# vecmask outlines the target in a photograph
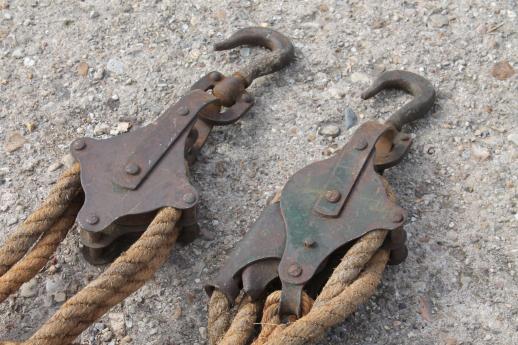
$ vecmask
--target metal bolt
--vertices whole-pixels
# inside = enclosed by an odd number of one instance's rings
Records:
[[[86,222],[91,225],[94,225],[98,223],[99,221],[99,217],[97,215],[93,214],[91,215],[90,215],[86,218]]]
[[[302,269],[299,264],[293,263],[295,264],[291,264],[288,268],[288,274],[294,277],[297,277],[301,275],[302,273]]]
[[[134,163],[130,163],[125,166],[125,172],[130,175],[136,175],[141,171],[140,166]]]
[[[221,73],[217,72],[212,72],[209,74],[209,78],[214,81],[219,81],[223,78],[222,77]]]
[[[183,106],[181,106],[178,110],[179,115],[184,116],[188,115],[189,113],[189,109],[187,107]]]
[[[354,147],[356,150],[361,151],[367,148],[368,146],[368,142],[364,139],[363,139],[359,141]]]
[[[400,212],[398,212],[393,215],[392,220],[395,223],[399,223],[403,221],[404,219],[404,217],[402,213]]]
[[[196,201],[196,197],[194,193],[187,193],[183,195],[183,201],[189,204],[191,204],[195,202]]]
[[[304,242],[304,246],[305,248],[309,248],[314,247],[315,243],[315,241],[313,239],[309,238],[310,239],[305,239]]]
[[[242,98],[244,102],[248,103],[252,103],[253,101],[253,97],[249,94],[244,94]]]
[[[341,197],[341,193],[337,190],[330,190],[325,193],[325,197],[327,201],[331,203],[335,203],[339,201]]]
[[[75,150],[83,150],[86,146],[86,142],[82,139],[77,139],[79,140],[74,141],[72,145]]]

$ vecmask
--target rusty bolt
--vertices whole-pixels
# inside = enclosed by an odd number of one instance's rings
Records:
[[[187,193],[183,195],[183,201],[189,204],[191,204],[195,202],[196,201],[196,197],[194,193]]]
[[[209,78],[213,81],[220,81],[222,78],[222,74],[218,72],[212,72],[209,74]]]
[[[341,197],[341,193],[337,190],[330,190],[326,192],[325,196],[327,201],[331,203],[335,203],[339,201]]]
[[[299,264],[293,263],[295,264],[291,264],[288,268],[288,271],[289,275],[294,276],[292,277],[297,277],[301,275],[302,273],[302,269]]]
[[[253,97],[251,95],[247,94],[244,94],[242,98],[244,102],[248,103],[252,103],[253,101]]]
[[[77,139],[79,140],[74,141],[72,145],[75,150],[83,150],[86,146],[86,142],[82,139]]]
[[[314,247],[316,242],[313,239],[309,238],[304,240],[304,246],[305,248],[309,248]]]
[[[86,222],[91,225],[94,225],[98,223],[99,221],[99,217],[93,213],[86,218]]]
[[[130,163],[125,166],[125,172],[130,175],[137,175],[140,171],[140,166],[134,163]]]
[[[189,109],[187,107],[183,106],[181,106],[178,110],[179,115],[184,116],[188,115],[189,113]]]
[[[368,147],[368,143],[365,139],[361,139],[358,143],[357,142],[354,148],[359,151],[361,151],[367,148]]]
[[[393,215],[392,220],[395,223],[399,223],[403,221],[404,219],[404,217],[402,213],[400,212],[398,212]]]

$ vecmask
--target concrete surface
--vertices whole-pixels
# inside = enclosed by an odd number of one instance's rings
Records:
[[[410,216],[406,226],[410,254],[405,264],[387,269],[378,293],[343,324],[329,331],[319,344],[518,344],[518,175],[518,75],[518,46],[517,1],[373,1],[208,1],[101,1],[1,0],[0,9],[0,241],[36,207],[71,160],[67,147],[75,137],[106,137],[151,122],[169,104],[176,101],[199,77],[212,70],[230,73],[262,50],[246,48],[214,53],[210,45],[244,26],[263,25],[278,29],[292,39],[296,47],[297,61],[280,73],[257,80],[249,90],[257,98],[253,110],[238,123],[215,130],[192,171],[192,179],[202,195],[199,221],[206,235],[186,247],[178,247],[153,280],[81,335],[81,344],[204,344],[206,340],[206,298],[201,285],[212,278],[228,252],[256,219],[266,203],[294,172],[311,162],[327,157],[346,142],[353,131],[345,128],[356,112],[359,122],[388,116],[410,98],[399,91],[386,92],[373,100],[362,101],[358,95],[382,70],[403,69],[419,73],[432,81],[439,95],[431,116],[405,129],[416,135],[411,154],[387,175]],[[0,339],[26,339],[70,296],[102,270],[86,264],[79,253],[79,239],[75,228],[57,251],[55,258],[37,277],[0,305]],[[337,126],[342,133],[335,138],[319,134],[324,126]]]

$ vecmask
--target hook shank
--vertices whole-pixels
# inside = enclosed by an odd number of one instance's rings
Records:
[[[272,51],[271,52],[255,59],[239,71],[234,74],[244,81],[247,87],[252,83],[254,79],[272,73],[281,69],[292,61],[294,57],[294,48],[290,40],[282,34],[274,30],[261,27],[248,27],[240,30],[236,32],[229,38],[214,45],[214,49],[218,51],[230,49],[243,45],[262,46]]]
[[[400,89],[414,96],[414,99],[406,104],[392,115],[386,122],[391,124],[400,131],[402,126],[408,123],[423,117],[432,106],[435,100],[435,91],[432,85],[428,80],[421,76],[407,71],[395,70],[386,72],[380,75],[366,91],[362,93],[361,98],[365,100],[372,97],[384,89],[393,88]]]

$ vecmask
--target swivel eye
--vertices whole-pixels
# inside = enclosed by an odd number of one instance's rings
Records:
[[[259,27],[252,27],[239,30],[229,38],[214,45],[214,49],[218,51],[230,49],[243,45],[261,46],[271,50],[271,53],[265,54],[254,59],[242,69],[236,72],[230,77],[226,78],[213,87],[213,95],[218,98],[221,104],[226,107],[232,106],[248,86],[257,78],[274,72],[279,70],[288,64],[294,57],[294,48],[289,39],[280,33],[271,29]]]
[[[366,91],[362,93],[361,98],[365,100],[371,98],[384,89],[392,88],[401,89],[414,96],[414,99],[395,112],[385,123],[393,125],[396,129],[400,131],[403,125],[423,117],[432,106],[435,100],[435,92],[431,83],[423,77],[410,72],[398,70],[386,72],[380,75]]]

